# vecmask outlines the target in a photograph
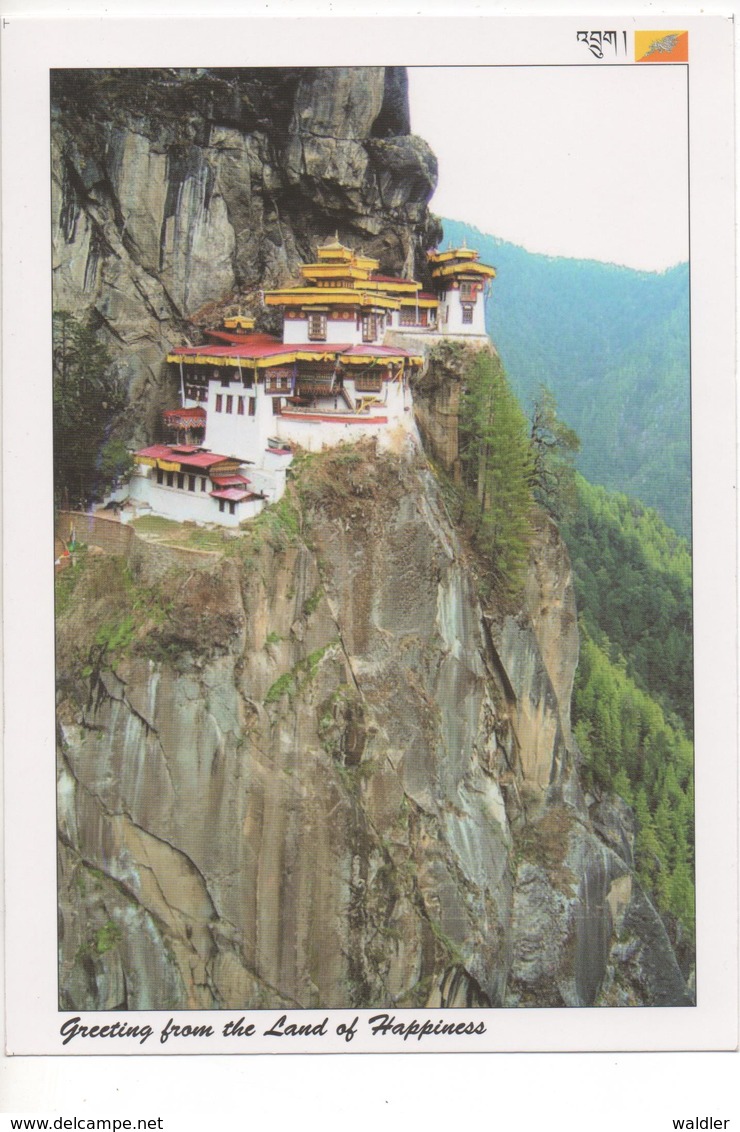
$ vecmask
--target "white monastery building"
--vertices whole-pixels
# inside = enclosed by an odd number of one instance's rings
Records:
[[[147,512],[178,520],[235,527],[281,497],[295,446],[311,451],[366,437],[376,437],[382,445],[400,431],[415,432],[409,378],[422,369],[424,357],[384,343],[388,332],[409,331],[418,350],[419,338],[485,336],[484,295],[495,269],[479,262],[477,252],[466,248],[428,254],[435,292],[424,292],[418,281],[378,274],[379,261],[352,251],[335,240],[318,248],[318,262],[301,266],[301,283],[264,294],[265,305],[282,309],[283,339],[254,331],[254,319],[239,315],[225,320],[222,329],[206,331],[204,345],[176,347],[167,357],[179,380],[181,407],[162,414],[169,440],[134,452],[135,467],[122,508],[123,521]]]

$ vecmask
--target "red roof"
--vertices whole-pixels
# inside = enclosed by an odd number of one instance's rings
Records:
[[[250,346],[243,344],[227,346],[177,347],[173,352],[184,356],[206,354],[214,357],[229,357],[246,359],[269,358],[273,357],[277,360],[285,354],[307,353],[340,355],[345,354],[361,356],[373,355],[380,356],[410,356],[407,351],[398,348],[368,345],[353,345],[349,343],[319,342],[288,344],[270,344]]]
[[[413,356],[409,352],[399,348],[383,346],[377,346],[369,345],[355,345],[350,348],[341,351],[343,354],[351,356],[376,356],[381,358],[385,356],[396,357],[409,357]]]
[[[267,343],[258,343],[253,347],[243,338],[241,342],[230,345],[217,345],[207,344],[200,346],[179,346],[172,349],[172,354],[185,356],[208,355],[215,357],[239,357],[246,358],[268,356],[273,353],[283,353],[291,349],[274,341]]]
[[[379,274],[375,274],[370,277],[370,282],[398,283],[419,285],[416,280]]]
[[[242,501],[254,497],[254,494],[248,491],[235,488],[229,488],[210,492],[210,495],[214,498],[237,502]]]
[[[174,417],[181,419],[189,419],[195,421],[201,420],[205,421],[206,417],[206,411],[201,407],[189,407],[163,411],[163,417],[167,419]]]
[[[172,459],[174,454],[171,446],[160,444],[156,444],[137,451],[134,455],[152,458]]]
[[[218,485],[219,488],[223,488],[241,485],[246,485],[250,482],[245,476],[236,474],[235,475],[225,476],[214,475],[211,477],[214,484]]]
[[[203,452],[189,455],[179,460],[184,466],[201,468],[206,469],[216,464],[233,459],[232,457],[210,453]]]
[[[223,342],[244,345],[259,345],[280,344],[280,340],[268,334],[256,333],[238,334],[226,331],[218,330],[208,330],[204,332],[208,338]]]
[[[206,468],[230,459],[231,457],[204,451],[197,451],[184,454],[173,446],[158,444],[137,451],[134,456],[139,456],[175,462],[191,467]]]
[[[345,353],[350,347],[352,343],[336,343],[332,342],[316,343],[294,344],[291,348],[296,352],[307,352],[305,351],[320,353]]]
[[[350,344],[319,343],[281,344],[272,339],[252,345],[245,341],[231,345],[208,345],[197,347],[176,347],[171,353],[184,356],[207,355],[215,358],[222,357],[249,359],[276,357],[287,354],[293,354],[297,351],[322,353],[344,351]]]

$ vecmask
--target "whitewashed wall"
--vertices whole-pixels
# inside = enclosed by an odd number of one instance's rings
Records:
[[[354,316],[347,320],[327,318],[327,344],[358,344],[362,342],[362,328],[356,326],[356,320]],[[308,333],[308,323],[306,319],[284,319],[283,326],[283,341],[287,344],[304,345],[309,342]]]
[[[254,517],[262,510],[265,504],[260,500],[251,500],[236,504],[235,515],[230,515],[226,503],[224,512],[219,511],[219,501],[209,494],[212,486],[209,480],[207,492],[201,492],[199,475],[196,493],[156,483],[156,468],[132,475],[129,485],[128,496],[137,509],[146,510],[147,505],[154,514],[180,522],[189,521],[198,524],[214,523],[229,527],[237,527],[241,521]]]

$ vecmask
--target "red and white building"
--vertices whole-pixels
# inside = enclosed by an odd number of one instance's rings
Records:
[[[396,444],[406,435],[416,437],[408,378],[423,366],[423,356],[384,342],[389,331],[433,337],[442,334],[483,334],[483,286],[496,272],[478,263],[476,252],[432,253],[429,258],[438,293],[423,292],[417,281],[378,274],[378,261],[353,252],[335,240],[318,249],[318,262],[301,267],[302,283],[264,294],[265,306],[282,308],[282,339],[254,331],[254,320],[240,315],[225,320],[222,329],[206,331],[204,345],[175,347],[166,359],[177,375],[181,406],[162,415],[169,442],[135,452],[135,472],[129,484],[124,517],[147,511],[180,520],[236,526],[282,496],[294,446],[313,451],[366,437],[376,437],[382,446]],[[440,326],[440,309],[444,310],[445,327]]]

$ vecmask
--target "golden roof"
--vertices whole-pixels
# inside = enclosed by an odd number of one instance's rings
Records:
[[[399,308],[399,300],[380,293],[370,293],[360,288],[295,287],[266,292],[264,296],[265,304],[279,306],[351,305],[367,307],[380,307],[394,310]]]
[[[369,273],[367,269],[358,267],[355,262],[341,263],[316,263],[301,265],[300,269],[303,276],[308,279],[344,279],[348,278],[363,281],[367,280]]]
[[[400,305],[405,308],[437,309],[439,306],[439,301],[435,296],[434,298],[415,295],[405,296],[399,296]]]
[[[495,268],[473,261],[461,263],[455,262],[442,264],[432,269],[431,275],[435,279],[450,278],[460,275],[475,275],[487,278],[494,278],[496,274]]]
[[[239,315],[225,318],[223,324],[226,329],[254,330],[255,318],[251,317]]]
[[[351,249],[341,244],[337,238],[322,245],[317,248],[317,253],[319,260],[324,260],[329,259],[334,260],[338,259],[347,262],[351,261],[353,257],[353,253]]]
[[[448,262],[454,260],[477,260],[479,257],[479,251],[464,247],[440,252],[435,251],[427,253],[428,262],[431,264]]]

